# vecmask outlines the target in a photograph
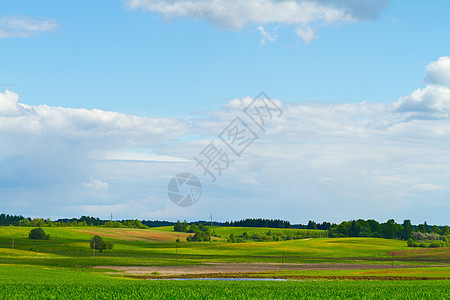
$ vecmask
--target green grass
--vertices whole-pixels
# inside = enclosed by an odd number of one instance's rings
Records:
[[[178,233],[168,230],[172,227],[155,228],[146,230],[142,229],[84,227],[68,228],[43,228],[53,237],[48,241],[34,241],[26,238],[31,228],[19,227],[0,227],[0,263],[9,263],[12,257],[17,264],[60,266],[128,265],[152,265],[197,264],[205,262],[270,262],[279,263],[283,254],[285,263],[326,262],[343,262],[362,261],[374,263],[385,263],[391,260],[390,252],[394,252],[397,259],[419,256],[424,259],[436,257],[447,259],[450,263],[449,251],[444,249],[430,250],[415,249],[407,248],[405,241],[368,238],[341,238],[337,239],[323,238],[302,239],[279,242],[263,242],[229,243],[223,241],[203,242],[187,242],[175,243]],[[92,257],[93,253],[89,246],[89,240],[93,234],[97,234],[115,243],[114,249],[96,253],[96,257]],[[245,232],[265,232],[268,228],[250,228],[225,227],[214,229],[223,234]],[[15,249],[11,250],[12,236],[15,236]],[[178,262],[175,261],[176,246],[178,249]]]
[[[450,295],[449,282],[436,280],[426,281],[297,281],[275,282],[230,281],[183,281],[135,280],[118,277],[112,277],[103,273],[94,273],[78,270],[59,268],[47,268],[28,266],[22,266],[0,265],[0,299],[7,299],[152,299],[295,299],[397,299],[448,299]]]
[[[107,270],[93,270],[90,266],[188,265],[215,262],[263,262],[280,263],[282,253],[285,263],[328,262],[383,263],[390,262],[392,251],[398,258],[429,259],[448,259],[448,249],[410,249],[404,241],[364,238],[345,238],[339,239],[319,238],[274,242],[228,243],[222,240],[198,243],[174,242],[180,234],[174,232],[172,227],[141,229],[88,227],[64,228],[43,228],[52,238],[47,241],[34,241],[27,238],[30,228],[12,227],[0,227],[0,299],[58,299],[62,298],[81,299],[233,299],[237,298],[250,299],[324,298],[331,299],[356,298],[381,299],[442,299],[449,298],[449,281],[430,280],[424,281],[326,281],[325,277],[347,278],[382,276],[416,277],[425,276],[431,278],[450,277],[450,267],[377,270],[337,270],[295,271],[285,270],[247,275],[251,277],[317,278],[312,281],[260,282],[218,281],[177,281],[139,280],[126,278],[120,273],[109,274]],[[95,233],[115,243],[114,249],[96,253],[95,258],[89,246],[89,240]],[[226,228],[214,228],[219,235],[265,232],[273,229],[261,228]],[[176,247],[178,247],[178,261],[175,260]],[[13,235],[15,244],[11,250]]]

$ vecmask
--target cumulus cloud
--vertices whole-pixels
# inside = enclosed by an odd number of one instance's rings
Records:
[[[35,18],[28,16],[5,16],[0,18],[0,38],[24,38],[29,37],[45,32],[51,32],[56,30],[59,25],[56,20],[52,19],[44,18]]]
[[[401,97],[394,105],[395,111],[407,112],[444,114],[445,117],[450,111],[450,57],[445,56],[439,58],[438,60],[430,63],[426,66],[427,78],[429,83],[425,88],[417,89],[407,96]]]
[[[450,113],[450,88],[442,86],[434,85],[428,85],[427,87],[413,91],[410,95],[401,97],[394,105],[397,111],[410,112],[437,113]]]
[[[261,26],[271,24],[277,24],[297,27],[296,33],[307,43],[315,36],[313,30],[308,26],[317,25],[321,26],[333,24],[350,23],[376,17],[386,4],[386,1],[368,0],[363,1],[343,0],[328,1],[260,0],[184,0],[167,1],[161,0],[128,0],[127,5],[133,9],[142,9],[149,12],[159,14],[168,19],[187,18],[197,20],[205,20],[218,27],[230,30],[240,30],[249,24],[257,25],[263,37],[264,42],[267,38],[267,32],[261,30]]]
[[[140,117],[96,109],[90,110],[46,106],[48,105],[30,106],[18,102],[20,97],[14,92],[7,90],[0,94],[0,120],[3,124],[0,130],[7,128],[21,133],[43,137],[56,137],[71,143],[81,142],[94,144],[100,142],[113,147],[118,144],[122,145],[152,145],[178,136],[187,131],[186,122],[177,119]]]
[[[18,94],[7,90],[0,95],[0,178],[10,186],[26,186],[83,182],[89,175],[89,160],[94,156],[98,159],[112,159],[107,155],[128,147],[132,149],[139,147],[151,152],[152,147],[188,133],[187,122],[178,119],[141,117],[106,111],[52,107],[44,105],[30,106],[20,103]],[[171,159],[176,162],[176,158],[162,156],[154,153],[154,159]],[[127,154],[130,158],[133,154],[131,150]]]
[[[440,57],[437,61],[434,61],[428,64],[426,68],[427,76],[428,81],[433,84],[450,86],[450,57],[446,56],[442,56],[444,57]]]
[[[310,219],[338,221],[354,218],[398,219],[410,218],[416,222],[444,223],[449,219],[445,213],[450,207],[449,199],[450,163],[447,156],[450,145],[450,118],[447,105],[448,87],[441,85],[431,84],[393,103],[353,103],[331,104],[308,102],[284,103],[274,100],[283,111],[282,116],[268,121],[266,131],[261,130],[242,110],[253,101],[252,97],[232,99],[222,109],[189,121],[138,117],[113,112],[40,106],[30,106],[20,103],[18,96],[10,90],[0,94],[0,199],[10,199],[3,204],[8,213],[18,209],[25,214],[37,214],[39,206],[59,217],[85,214],[106,215],[112,211],[117,218],[148,218],[176,220],[180,218],[201,219],[213,212],[216,219],[225,220],[252,217],[285,218],[297,222],[306,222]],[[192,173],[201,180],[203,188],[202,197],[193,207],[182,209],[172,205],[167,196],[167,185],[172,176],[182,172]],[[258,135],[258,139],[237,158],[217,135],[239,115]],[[215,184],[193,160],[211,141],[228,154],[232,162]],[[439,113],[439,117],[427,118],[410,117],[416,112],[432,115]]]

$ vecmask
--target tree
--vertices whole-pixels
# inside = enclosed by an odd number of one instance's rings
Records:
[[[185,219],[184,223],[183,221],[182,223],[178,220],[176,224],[174,226],[174,231],[181,232],[186,232],[187,230],[188,225]]]
[[[379,232],[381,232],[381,226],[376,220],[370,219],[368,220],[367,221],[368,225],[370,226],[371,230],[373,233],[377,232],[379,236]]]
[[[358,223],[354,220],[353,220],[349,229],[348,234],[349,237],[357,237],[359,235],[359,231],[360,227]]]
[[[437,225],[433,225],[431,229],[431,231],[432,233],[441,234],[441,230],[440,229]]]
[[[337,229],[338,235],[344,237],[344,236],[348,236],[349,232],[349,230],[351,227],[351,223],[347,221],[345,221],[338,225]]]
[[[392,218],[385,223],[382,224],[382,234],[383,238],[391,239],[394,238],[394,226],[395,222]]]
[[[372,231],[371,233],[370,227],[366,226],[361,226],[360,229],[358,236],[361,237],[368,237],[372,236]]]
[[[414,228],[412,225],[410,220],[409,219],[405,219],[402,225],[403,229],[401,233],[401,236],[403,240],[408,240],[410,237],[411,239],[411,233],[413,232]]]
[[[317,229],[317,226],[315,222],[311,220],[309,220],[307,227],[307,229]]]
[[[423,224],[419,224],[417,228],[418,231],[424,233],[426,233],[427,229],[425,225]]]
[[[449,235],[450,234],[449,230],[449,226],[445,225],[447,226],[444,226],[441,232],[441,233],[444,237]]]
[[[189,236],[185,239],[189,242],[194,241],[200,241],[198,242],[205,241],[210,241],[211,237],[210,229],[202,224],[192,224],[188,232],[190,233],[194,233],[194,235],[193,236]]]
[[[45,221],[39,218],[36,218],[31,221],[31,225],[34,227],[44,227],[45,225]]]
[[[51,239],[50,238],[50,235],[45,233],[45,232],[41,227],[33,229],[29,232],[29,239],[47,240]]]
[[[112,242],[107,241],[105,242],[101,236],[95,235],[94,237],[90,239],[90,245],[91,249],[100,250],[100,252],[101,252],[106,249],[113,249],[114,245]]]
[[[24,226],[26,227],[31,226],[30,220],[26,218],[23,219],[18,222],[19,226]]]

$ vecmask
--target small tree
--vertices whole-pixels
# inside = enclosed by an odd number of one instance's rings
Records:
[[[112,242],[107,241],[105,242],[102,237],[101,237],[97,235],[90,239],[90,245],[91,249],[99,250],[101,252],[106,249],[113,249],[114,245]]]
[[[50,238],[50,235],[45,233],[45,232],[41,227],[33,229],[29,232],[29,239],[47,240],[51,239]]]
[[[31,226],[30,220],[27,218],[23,218],[25,219],[20,220],[18,224],[20,225],[18,226],[24,226],[26,227]]]
[[[418,246],[412,238],[409,238],[407,241],[407,246],[410,247],[416,247]]]

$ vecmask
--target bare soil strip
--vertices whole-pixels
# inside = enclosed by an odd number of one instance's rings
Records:
[[[216,264],[181,266],[98,266],[93,268],[102,269],[107,269],[120,271],[127,275],[148,275],[156,272],[162,276],[179,276],[202,275],[211,274],[215,275],[220,274],[242,274],[279,271],[287,269],[292,270],[362,270],[391,269],[392,265],[382,264],[348,264],[340,263],[334,264],[330,263],[312,264],[287,264],[263,263],[248,264],[228,263],[218,263]],[[396,265],[395,268],[416,268],[422,266],[400,265]]]

